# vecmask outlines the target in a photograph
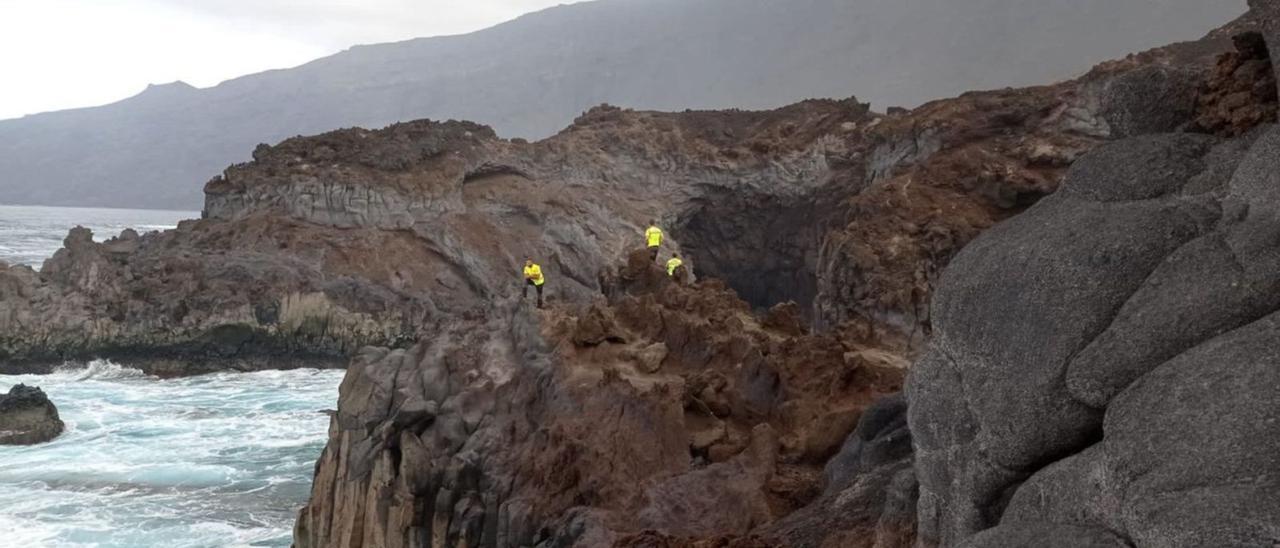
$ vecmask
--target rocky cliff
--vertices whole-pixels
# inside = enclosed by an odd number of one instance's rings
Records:
[[[1122,460],[1151,446],[1203,464],[1210,449],[1227,456],[1197,487],[1245,486],[1244,469],[1265,463],[1233,449],[1260,431],[1192,444],[1135,425],[1187,422],[1200,407],[1160,400],[1169,410],[1119,406],[1128,386],[1173,358],[1208,364],[1191,347],[1266,312],[1266,222],[1249,220],[1265,212],[1266,130],[1276,111],[1270,58],[1258,46],[1258,19],[1245,18],[1195,43],[1173,45],[1102,65],[1079,79],[1049,86],[981,92],[880,115],[856,100],[804,102],[777,110],[661,113],[598,107],[556,136],[537,142],[502,139],[487,127],[464,122],[412,122],[377,130],[349,129],[257,148],[252,162],[231,167],[207,184],[204,217],[167,232],[95,242],[80,229],[41,270],[0,268],[0,342],[6,370],[37,369],[74,357],[122,358],[161,374],[350,362],[310,502],[300,515],[294,539],[299,546],[893,546],[1005,542],[1051,534],[1159,545],[1174,514],[1125,503],[1119,488],[1142,478],[1140,463],[1115,472],[1100,454],[1113,442]],[[698,282],[677,285],[634,249],[649,218],[668,228],[668,248],[689,258]],[[527,256],[542,262],[551,304],[541,312],[520,300],[519,266]],[[1239,414],[1210,413],[1201,428],[1222,417],[1270,418],[1230,370],[1220,380]],[[1219,258],[1240,272],[1199,284],[1181,269],[1211,268]],[[1240,491],[1214,499],[1233,504],[1247,495]],[[911,368],[908,396],[894,396]]]
[[[1183,133],[1156,133],[1114,142],[1087,153],[1072,166],[1061,191],[980,236],[951,262],[933,305],[935,331],[928,353],[911,369],[909,425],[916,441],[916,469],[920,479],[920,537],[924,545],[1006,547],[1058,539],[1045,546],[1272,546],[1280,541],[1280,499],[1276,498],[1280,409],[1275,404],[1280,371],[1276,361],[1277,255],[1276,175],[1280,162],[1280,129],[1250,123],[1274,110],[1274,75],[1250,60],[1267,58],[1262,34],[1240,36],[1237,51],[1222,58],[1200,104],[1217,104],[1203,126],[1229,138]],[[1273,2],[1257,2],[1268,44],[1280,43],[1280,11]]]
[[[1254,137],[1225,140],[1205,133],[1257,135],[1275,107],[1272,94],[1256,93],[1230,110],[1252,109],[1226,126],[1201,125],[1221,104],[1223,71],[1241,72],[1242,85],[1272,81],[1269,71],[1239,71],[1241,58],[1260,59],[1249,32],[1255,24],[1246,20],[1199,43],[1179,45],[1104,65],[1080,80],[1049,87],[972,94],[887,116],[785,122],[770,144],[757,141],[729,158],[776,154],[794,142],[827,141],[822,184],[809,186],[729,184],[659,196],[677,205],[661,214],[704,277],[722,279],[748,302],[741,303],[719,282],[674,286],[638,254],[620,271],[605,266],[593,302],[572,300],[540,313],[508,301],[404,351],[369,349],[356,360],[345,384],[311,502],[300,516],[296,537],[299,546],[869,546],[950,545],[1017,546],[1057,539],[1065,545],[1200,545],[1232,539],[1275,541],[1268,505],[1225,516],[1266,491],[1272,451],[1250,453],[1238,444],[1273,439],[1266,348],[1255,349],[1252,373],[1223,372],[1221,404],[1203,416],[1183,399],[1151,399],[1179,383],[1151,387],[1148,400],[1116,408],[1126,422],[1103,426],[1108,398],[1179,348],[1183,322],[1221,296],[1235,302],[1264,291],[1248,272],[1214,281],[1221,291],[1167,311],[1132,310],[1130,324],[1088,355],[1086,334],[1143,283],[1180,298],[1201,290],[1177,274],[1158,284],[1149,274],[1162,257],[1211,233],[1227,209],[1246,220],[1248,208],[1219,203]],[[1125,499],[1123,490],[1152,466],[1167,466],[1168,483],[1186,477],[1175,462],[1202,463],[1219,454],[1223,464],[1198,470],[1214,498],[1191,511],[1170,511],[1159,499]],[[933,342],[912,375],[910,399],[878,397],[893,391],[918,335]],[[1242,312],[1229,305],[1196,331],[1213,334],[1263,313],[1262,302]],[[1055,373],[1055,356],[1091,361],[1096,378],[1079,382]],[[1205,437],[1188,440],[1154,425],[1184,422],[1200,416]],[[782,299],[812,302],[813,307],[750,312]],[[1075,451],[1105,444],[1114,427],[1115,458],[1098,449],[1058,462]],[[552,175],[522,164],[522,177],[571,179],[573,171]],[[615,124],[636,114],[597,110],[579,124],[610,116]],[[932,287],[954,256],[941,293],[930,308]],[[1210,438],[1219,418],[1231,421],[1230,437]],[[828,329],[814,335],[801,326],[805,315]],[[1237,236],[1257,242],[1268,234],[1241,227]],[[1180,268],[1206,268],[1199,255],[1178,261]],[[1182,483],[1144,487],[1171,496]],[[1203,370],[1207,355],[1183,366]],[[677,163],[667,177],[686,177]],[[1150,454],[1149,466],[1129,460]],[[703,113],[697,127],[714,128]],[[1063,176],[1073,183],[1055,194]]]
[[[820,488],[822,463],[836,453],[871,401],[900,389],[906,362],[884,350],[893,344],[865,322],[823,335],[808,335],[793,307],[779,306],[760,318],[720,282],[708,281],[687,288],[675,284],[641,250],[623,270],[605,279],[608,297],[581,304],[557,304],[540,313],[514,302],[452,327],[408,350],[367,350],[352,362],[328,446],[319,464],[311,504],[302,512],[295,537],[298,546],[447,546],[564,544],[641,546],[646,531],[695,538],[740,534],[789,514],[815,496]]]

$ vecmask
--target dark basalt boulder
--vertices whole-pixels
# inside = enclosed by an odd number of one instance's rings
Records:
[[[911,371],[909,424],[915,443],[920,490],[920,534],[922,542],[967,547],[1044,546],[1273,546],[1280,533],[1280,359],[1280,185],[1280,129],[1270,127],[1259,136],[1223,141],[1208,136],[1156,135],[1115,142],[1091,152],[1073,166],[1061,191],[978,238],[950,264],[934,302],[935,332],[930,351]]]
[[[64,424],[60,419],[56,408],[40,388],[19,384],[11,389],[7,395],[0,396],[0,445],[32,445],[50,441],[59,436],[64,430]]]

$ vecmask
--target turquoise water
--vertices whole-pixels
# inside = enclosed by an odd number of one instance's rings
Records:
[[[97,240],[101,241],[117,235],[126,228],[132,228],[141,233],[172,228],[181,220],[200,218],[200,212],[84,208],[73,208],[0,205],[0,260],[12,264],[23,264],[38,268],[42,262],[62,246],[62,241],[70,229],[78,225],[91,229]]]
[[[0,541],[4,546],[129,548],[156,547],[289,546],[294,516],[308,496],[314,465],[327,438],[328,416],[321,411],[334,407],[342,372],[311,370],[210,375],[183,379],[159,380],[111,363],[94,362],[86,368],[62,370],[47,376],[0,376],[0,391],[20,382],[41,386],[58,407],[68,431],[51,443],[29,447],[0,447]]]

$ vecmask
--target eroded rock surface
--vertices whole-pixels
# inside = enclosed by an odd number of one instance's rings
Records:
[[[19,384],[10,389],[7,395],[0,395],[0,445],[31,445],[48,442],[62,434],[65,425],[60,419],[56,408],[41,389]]]
[[[641,251],[606,283],[614,297],[580,305],[559,304],[542,313],[508,300],[486,317],[442,329],[410,350],[366,349],[354,363],[344,384],[328,447],[319,464],[312,500],[300,517],[295,538],[299,546],[439,546],[528,545],[639,546],[743,535],[805,506],[820,494],[823,463],[837,453],[868,405],[881,396],[899,390],[904,370],[866,360],[860,352],[889,345],[868,325],[849,325],[840,334],[796,334],[762,325],[749,308],[719,281],[677,286]],[[789,532],[760,532],[785,544]]]
[[[984,233],[952,262],[934,304],[935,331],[929,354],[911,370],[911,412],[921,484],[921,536],[927,542],[976,546],[1019,546],[1023,539],[1067,536],[1090,546],[1269,546],[1280,540],[1280,502],[1274,470],[1280,469],[1279,353],[1273,347],[1280,286],[1280,220],[1276,208],[1280,131],[1270,126],[1257,136],[1228,140],[1185,134],[1156,135],[1110,143],[1086,155],[1072,167],[1063,189],[1021,215]]]
[[[927,355],[912,368],[908,389],[920,492],[920,542],[925,545],[1000,547],[1056,542],[1066,546],[1272,546],[1280,542],[1280,502],[1274,470],[1280,470],[1280,407],[1275,405],[1280,369],[1275,345],[1280,283],[1280,216],[1277,209],[1280,128],[1266,123],[1275,75],[1262,73],[1266,54],[1254,30],[1237,37],[1235,51],[1221,57],[1200,105],[1223,101],[1232,85],[1249,86],[1250,99],[1230,108],[1220,103],[1199,125],[1220,135],[1156,134],[1119,141],[1090,151],[1072,166],[1062,189],[1019,216],[985,232],[955,258],[933,303],[935,332]],[[1277,3],[1259,1],[1249,18],[1274,49],[1280,38]]]

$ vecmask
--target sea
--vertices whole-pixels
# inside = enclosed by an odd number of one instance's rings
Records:
[[[0,205],[0,260],[12,264],[22,264],[38,268],[42,262],[62,247],[62,243],[71,228],[82,226],[91,230],[96,240],[101,241],[117,235],[126,228],[132,228],[140,233],[174,228],[180,220],[200,218],[200,212],[179,211],[49,207]]]
[[[224,373],[177,379],[152,378],[124,363],[100,361],[66,364],[51,375],[0,375],[0,393],[19,383],[39,386],[51,397],[67,427],[64,434],[50,443],[27,447],[0,447],[0,546],[130,548],[159,547],[289,547],[293,520],[309,494],[314,464],[327,440],[328,417],[324,411],[335,408],[342,371],[308,370]],[[57,250],[69,229],[77,225],[89,227],[100,241],[131,227],[141,232],[171,228],[180,220],[199,216],[193,212],[0,206],[0,261],[37,267]]]

